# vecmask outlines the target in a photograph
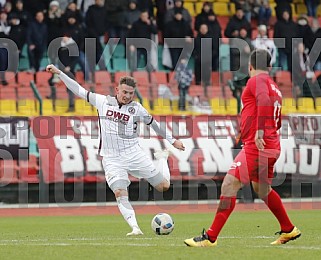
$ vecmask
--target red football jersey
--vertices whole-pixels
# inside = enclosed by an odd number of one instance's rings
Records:
[[[264,130],[264,140],[266,144],[265,148],[270,149],[280,149],[280,146],[278,130],[281,126],[281,117],[282,95],[277,85],[267,73],[261,73],[249,79],[242,95],[243,108],[241,114],[241,134],[242,140],[246,147],[251,147],[256,148],[255,141],[255,135],[257,130]]]

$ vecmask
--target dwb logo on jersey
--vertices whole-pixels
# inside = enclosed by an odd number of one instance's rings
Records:
[[[109,110],[108,110],[106,114],[107,118],[108,119],[115,122],[119,122],[124,124],[127,125],[130,118],[130,116],[126,114],[116,111],[110,110]]]

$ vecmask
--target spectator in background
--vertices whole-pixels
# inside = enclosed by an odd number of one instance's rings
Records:
[[[24,9],[24,5],[22,0],[18,0],[15,5],[15,9],[8,15],[8,20],[11,27],[10,36],[10,37],[17,45],[20,55],[24,45],[26,42],[26,33],[28,26],[29,23],[31,19],[30,14],[26,11]]]
[[[60,48],[58,53],[59,57],[59,69],[67,75],[72,78],[74,78],[75,73],[74,68],[75,70],[75,65],[77,61],[78,57],[69,55],[69,50],[75,49],[74,50],[78,48],[77,44],[72,38],[68,36],[64,36],[62,39],[61,44],[61,48]],[[73,92],[67,88],[68,98],[69,103],[67,112],[74,112],[75,110],[75,103],[74,99],[75,99]]]
[[[251,25],[244,16],[244,13],[241,7],[237,8],[235,15],[231,17],[227,25],[224,33],[227,38],[235,38],[239,37],[239,32],[241,28],[243,28],[247,30],[247,35],[250,39],[251,37]]]
[[[61,9],[63,12],[63,14],[69,4],[75,1],[73,0],[57,0]]]
[[[85,17],[89,7],[90,7],[90,6],[95,4],[95,0],[78,0],[76,1],[77,7],[77,8],[84,17]]]
[[[291,6],[292,0],[275,0],[276,5],[275,10],[277,18],[277,20],[283,20],[283,14],[286,10],[287,11],[289,15],[289,19],[292,20],[292,8]]]
[[[88,37],[96,39],[96,51],[94,56],[87,53],[87,56],[90,68],[91,71],[95,71],[96,64],[98,64],[100,70],[105,70],[106,66],[103,58],[101,58],[103,53],[103,49],[102,45],[104,41],[104,35],[106,31],[106,12],[104,6],[104,0],[95,0],[95,4],[89,7],[86,15],[86,19],[87,33]]]
[[[52,41],[59,37],[62,37],[62,11],[60,8],[59,2],[57,1],[51,1],[49,5],[48,11],[46,14],[45,22],[46,22],[48,29],[48,47]],[[50,62],[57,65],[58,60],[58,56],[57,48],[48,48],[48,56],[50,60]]]
[[[209,33],[207,24],[201,24],[199,28],[198,34],[194,42],[194,49],[193,54],[195,61],[194,72],[195,70],[195,81],[197,85],[203,84],[205,90],[208,85],[210,85],[211,73],[212,58],[213,54],[211,55],[209,54],[213,53],[213,44],[211,35]]]
[[[317,12],[317,8],[320,3],[320,0],[305,0],[304,2],[306,5],[308,13],[307,15],[311,17],[316,17]]]
[[[321,40],[321,30],[320,25],[318,19],[314,18],[312,21],[311,28],[311,40],[312,46],[310,50],[310,56],[313,57],[318,57],[314,66],[314,70],[321,71],[321,52],[316,50],[317,47],[320,50],[320,44],[313,49],[313,47],[318,39],[320,38]]]
[[[71,12],[66,16],[65,16],[67,23],[64,27],[63,30],[63,34],[73,39],[77,45],[79,49],[79,56],[75,58],[73,62],[70,67],[71,67],[71,71],[75,71],[75,65],[78,64],[84,74],[84,78],[86,82],[91,82],[94,71],[90,71],[87,60],[85,54],[85,31],[82,25],[77,19],[78,18],[79,18],[76,13],[71,13]]]
[[[4,6],[3,9],[4,12],[8,14],[12,12],[13,8],[12,3],[9,1],[7,1]]]
[[[241,96],[244,88],[249,78],[249,72],[248,63],[251,52],[253,49],[250,38],[247,36],[247,32],[246,28],[241,28],[239,32],[239,37],[230,39],[230,44],[231,50],[230,54],[231,62],[231,70],[233,74],[233,80],[228,82],[234,97],[237,99],[238,113],[241,111]]]
[[[310,65],[310,59],[306,49],[303,43],[304,42],[300,42],[295,45],[293,59],[293,66],[292,75],[294,88],[293,89],[294,93],[294,97],[313,97],[313,84],[312,80],[314,76],[314,74]]]
[[[193,78],[193,74],[191,69],[188,68],[187,60],[185,59],[181,59],[176,71],[175,75],[175,79],[178,83],[179,93],[179,110],[182,111],[186,111],[186,96],[191,83]]]
[[[144,11],[147,10],[149,14],[149,17],[154,19],[155,18],[154,16],[154,12],[153,8],[154,8],[153,0],[136,0],[138,10],[140,11]]]
[[[139,20],[141,12],[137,7],[137,1],[135,0],[130,0],[129,3],[129,7],[127,11],[126,10],[125,19],[125,23],[126,29],[125,27],[126,33],[127,36],[128,30],[130,30],[132,27],[133,23]]]
[[[259,2],[261,2],[258,9],[258,24],[263,24],[268,26],[272,13],[271,6],[270,8],[269,1],[267,0],[262,0]]]
[[[38,11],[44,12],[48,9],[49,3],[52,1],[50,0],[27,0],[27,2],[25,4],[25,9],[30,13],[32,17],[36,17],[35,16]]]
[[[141,12],[139,20],[135,22],[130,30],[129,30],[127,38],[150,39],[152,34],[157,34],[156,22],[150,19],[147,9],[146,11]],[[151,45],[148,49],[137,48],[134,44],[130,42],[128,53],[127,57],[129,62],[129,67],[132,71],[136,71],[139,61],[140,57],[143,56],[147,71],[152,71],[153,69],[151,64],[151,60],[147,56],[151,49]],[[134,54],[136,51],[136,57]]]
[[[197,31],[199,31],[199,29],[202,24],[209,24],[210,20],[212,20],[213,15],[215,20],[215,15],[212,8],[211,4],[208,2],[204,2],[203,5],[201,13],[199,14],[195,17],[194,28]]]
[[[8,85],[8,83],[5,78],[5,72],[8,68],[8,52],[7,48],[9,47],[4,41],[0,41],[0,84],[4,86]],[[10,31],[11,28],[8,23],[7,18],[7,13],[6,13],[2,11],[0,14],[0,39],[4,38],[8,38]]]
[[[191,28],[190,23],[184,20],[181,9],[176,9],[175,12],[174,20],[170,21],[165,27],[164,37],[167,38],[174,38],[185,39],[185,44],[186,44],[182,50],[182,42],[180,41],[174,41],[169,44],[168,45],[170,49],[170,53],[172,62],[172,69],[174,70],[177,63],[178,63],[180,55],[182,54],[182,58],[186,58],[188,54],[189,53],[183,53],[181,52],[187,50],[189,45],[191,44],[193,36],[193,32]]]
[[[251,17],[252,11],[254,4],[254,0],[234,0],[232,1],[233,3],[234,1],[236,10],[238,9],[242,9],[244,13],[244,16],[249,23],[251,22]]]
[[[47,26],[44,21],[44,14],[42,11],[38,11],[35,16],[35,20],[31,22],[29,26],[28,25],[27,36],[28,53],[29,57],[30,68],[30,72],[39,71],[40,66],[40,63],[47,45],[48,34],[48,30]]]
[[[299,38],[303,39],[303,42],[306,48],[310,50],[312,47],[312,32],[311,28],[309,24],[308,18],[306,15],[302,15],[298,17],[297,22],[297,38]]]
[[[292,71],[292,40],[293,38],[297,38],[298,34],[298,30],[297,26],[292,20],[290,17],[290,13],[288,11],[284,11],[282,15],[282,19],[278,20],[274,27],[274,36],[275,43],[278,48],[278,66],[282,68],[282,70],[286,70]],[[285,48],[280,48],[279,49],[277,41],[279,37],[285,39]]]
[[[83,16],[80,10],[78,9],[76,4],[72,2],[70,3],[69,3],[63,15],[62,20],[63,26],[66,26],[68,22],[68,17],[72,16],[75,17],[76,20],[78,24],[82,24],[84,19],[83,20]]]
[[[190,25],[191,25],[192,20],[191,16],[189,12],[186,8],[183,7],[183,1],[181,0],[174,0],[174,7],[168,10],[165,15],[164,22],[165,25],[174,20],[175,20],[175,14],[178,12],[182,14],[182,19]]]
[[[128,0],[105,0],[105,9],[107,12],[106,16],[108,25],[108,34],[109,38],[119,38],[121,39],[121,43],[125,44],[125,37],[124,33],[125,21],[125,13],[128,8]]]
[[[236,14],[232,17],[230,19],[225,30],[225,36],[229,38],[230,38],[230,70],[231,70],[233,74],[239,70],[240,62],[240,52],[241,51],[236,48],[241,48],[241,46],[239,46],[239,40],[233,40],[236,39],[240,39],[240,33],[241,29],[246,30],[246,37],[251,38],[251,26],[250,24],[244,16],[244,13],[241,7],[236,10]]]
[[[217,71],[219,66],[219,42],[222,37],[221,31],[221,27],[213,11],[209,2],[204,2],[202,12],[198,15],[196,17],[194,26],[195,30],[199,30],[200,25],[202,24],[206,24],[208,28],[208,33],[211,37],[213,42],[212,54],[212,69],[213,71]]]
[[[6,0],[0,0],[0,10],[2,10],[6,2]]]
[[[267,29],[266,25],[263,24],[258,27],[258,34],[257,38],[252,41],[252,44],[255,49],[264,49],[268,51],[270,53],[271,57],[271,66],[276,63],[276,56],[277,50],[273,40],[267,37]]]
[[[174,7],[174,0],[158,0],[154,2],[157,10],[156,17],[157,25],[158,29],[162,32],[164,32],[165,18],[166,12],[170,9]]]

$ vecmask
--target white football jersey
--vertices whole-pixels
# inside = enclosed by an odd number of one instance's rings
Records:
[[[115,97],[107,96],[88,92],[87,97],[87,101],[97,108],[99,119],[100,136],[99,155],[104,156],[131,153],[137,151],[138,139],[138,122],[143,122],[148,125],[152,123],[153,117],[148,112],[140,103],[133,101],[126,105],[119,105]]]

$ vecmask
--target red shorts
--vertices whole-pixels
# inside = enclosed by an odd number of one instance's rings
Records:
[[[233,175],[238,179],[244,184],[247,184],[252,181],[254,182],[271,184],[274,176],[274,166],[280,154],[280,150],[276,149],[266,149],[260,152],[256,150],[247,150],[243,148],[239,154],[236,157],[227,174]]]

